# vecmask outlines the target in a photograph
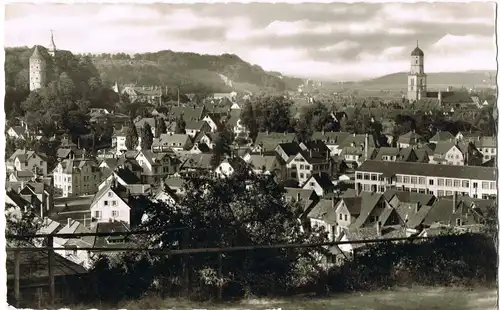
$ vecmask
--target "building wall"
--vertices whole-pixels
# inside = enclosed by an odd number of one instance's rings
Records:
[[[92,204],[90,209],[92,217],[96,218],[98,222],[108,222],[112,220],[118,221],[122,221],[126,223],[130,224],[130,208],[126,202],[110,189],[108,189],[102,197],[97,201]]]
[[[43,87],[46,83],[46,63],[44,60],[40,59],[30,59],[29,62],[30,76],[29,74],[30,82],[30,91],[32,91]]]
[[[392,178],[384,178],[381,173],[356,172],[356,190],[361,191],[377,192],[381,193],[389,188],[393,188],[401,190],[409,191],[432,194],[437,197],[442,196],[448,196],[456,192],[460,195],[467,195],[471,197],[486,199],[487,196],[497,196],[496,181],[488,180],[479,180],[463,178],[445,178],[429,176],[404,175],[398,174]]]

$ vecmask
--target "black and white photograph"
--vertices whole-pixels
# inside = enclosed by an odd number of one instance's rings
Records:
[[[137,2],[8,2],[4,6],[4,79],[5,215],[4,219],[5,265],[2,309],[91,309],[374,310],[498,310],[497,99],[497,4],[493,2],[285,2],[144,3]]]

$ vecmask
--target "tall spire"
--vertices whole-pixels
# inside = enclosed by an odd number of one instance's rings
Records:
[[[56,52],[56,46],[54,40],[53,32],[51,29],[50,33],[51,31],[51,38],[49,47],[48,51],[51,56],[54,56]]]
[[[417,42],[416,46],[418,47],[418,39]]]

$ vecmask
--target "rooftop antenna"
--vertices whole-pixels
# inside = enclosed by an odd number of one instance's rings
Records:
[[[417,48],[418,46],[418,39],[417,41]]]

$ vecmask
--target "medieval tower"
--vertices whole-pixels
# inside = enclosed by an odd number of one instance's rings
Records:
[[[41,53],[38,46],[36,45],[33,53],[29,60],[29,87],[31,91],[41,88],[46,85],[47,81],[47,61]],[[52,32],[51,34],[51,42],[49,46],[48,52],[51,57],[55,57],[56,49]]]
[[[42,87],[46,84],[46,77],[47,63],[46,61],[40,52],[38,47],[36,45],[33,53],[29,60],[29,73],[30,87],[30,91],[33,91]]]
[[[408,77],[408,87],[407,96],[408,100],[413,101],[419,100],[426,97],[426,80],[427,76],[424,72],[424,55],[423,51],[419,48],[417,42],[417,47],[412,51],[411,56],[411,62],[410,71]]]

